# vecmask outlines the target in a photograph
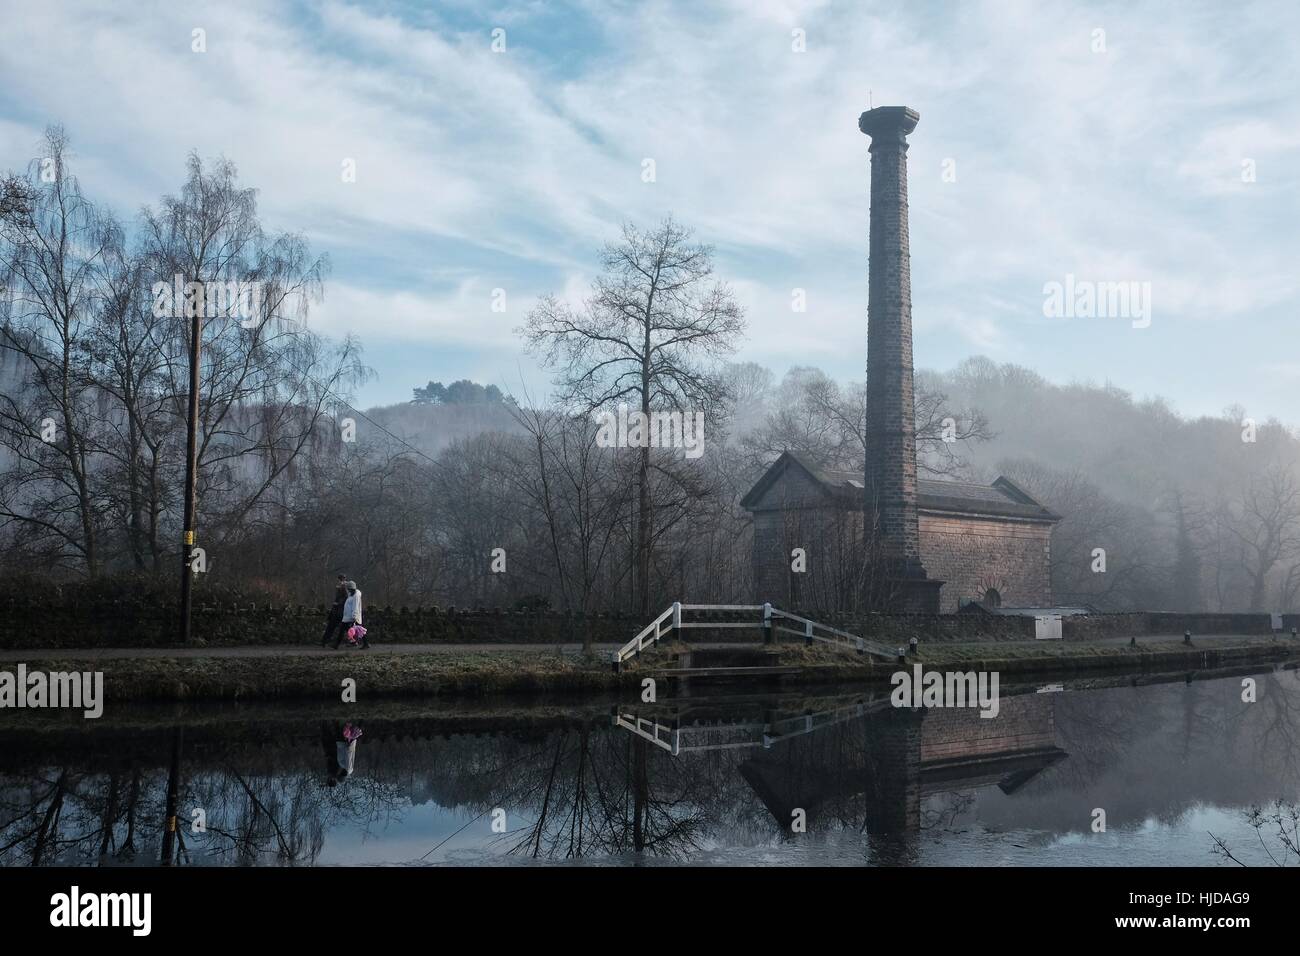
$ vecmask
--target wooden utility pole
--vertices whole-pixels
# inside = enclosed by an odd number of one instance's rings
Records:
[[[166,799],[164,829],[160,858],[160,864],[167,867],[173,865],[177,840],[180,839],[178,817],[181,767],[183,740],[183,728],[177,724],[174,730],[166,793]]]
[[[189,301],[193,310],[190,349],[190,374],[187,437],[187,448],[182,553],[179,636],[182,644],[191,640],[191,620],[193,573],[191,565],[191,557],[196,543],[195,528],[197,501],[197,487],[200,367],[201,321],[205,298],[197,296]]]

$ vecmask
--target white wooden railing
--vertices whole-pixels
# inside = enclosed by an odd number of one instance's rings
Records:
[[[613,662],[617,665],[639,654],[668,634],[679,635],[682,630],[733,628],[763,629],[766,641],[771,639],[773,630],[803,637],[808,644],[818,641],[861,653],[868,653],[893,660],[902,654],[902,649],[888,646],[774,607],[769,603],[761,605],[691,605],[675,602],[630,641],[613,653]],[[761,612],[761,619],[750,621],[688,621],[683,619],[683,613],[718,611],[741,613]],[[801,626],[798,630],[785,625],[779,621],[795,622]]]
[[[802,627],[798,630],[778,624],[774,624],[775,630],[805,638],[806,642],[818,641],[831,644],[846,649],[882,656],[892,660],[902,655],[903,648],[892,648],[880,642],[868,640],[845,631],[775,608],[771,608],[771,615],[775,618],[783,619],[799,623]]]

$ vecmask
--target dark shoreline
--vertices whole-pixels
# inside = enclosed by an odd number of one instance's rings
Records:
[[[653,677],[669,694],[679,681],[673,673],[675,648],[660,648],[615,673],[608,659],[540,654],[522,657],[507,653],[421,654],[349,653],[345,656],[98,658],[30,658],[21,662],[31,671],[103,671],[107,701],[275,700],[306,699],[341,701],[345,679],[356,681],[356,700],[390,697],[462,698],[559,694],[631,694],[640,690],[644,678]],[[1300,657],[1300,644],[1289,638],[1235,642],[1220,638],[1211,645],[1185,645],[1177,640],[1135,647],[1081,643],[1051,646],[997,644],[933,644],[908,657],[906,663],[868,659],[829,648],[784,645],[774,653],[772,662],[788,672],[773,676],[688,677],[691,685],[768,688],[885,681],[901,667],[921,664],[925,669],[998,672],[1004,679],[1064,677],[1091,674],[1141,674],[1161,671],[1196,670],[1281,661]],[[0,670],[15,670],[19,661],[5,661]]]

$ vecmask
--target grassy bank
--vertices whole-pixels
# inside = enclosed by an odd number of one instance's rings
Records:
[[[1099,672],[1141,673],[1146,671],[1193,670],[1249,663],[1264,663],[1300,658],[1300,643],[1293,639],[1242,639],[1239,643],[1228,639],[1216,640],[1212,645],[1187,645],[1178,640],[1145,643],[1137,647],[1113,644],[1067,643],[958,643],[925,645],[907,659],[909,663],[919,663],[928,669],[996,672],[1008,676],[1047,676]],[[900,667],[897,662],[858,658],[825,645],[797,646],[783,647],[778,655],[781,663],[795,664],[823,676],[817,679],[886,679]]]
[[[567,655],[481,652],[389,655],[382,652],[337,656],[133,658],[26,660],[28,671],[104,671],[106,699],[113,701],[257,700],[295,699],[340,700],[345,679],[355,680],[358,701],[385,696],[458,697],[635,691],[645,676],[666,677],[681,647],[664,647],[650,651],[615,675],[608,661]],[[1218,639],[1212,647],[1187,646],[1179,642],[1128,646],[1092,644],[932,644],[908,659],[931,669],[996,671],[1006,677],[1067,675],[1092,672],[1138,673],[1156,670],[1194,670],[1247,663],[1277,661],[1300,656],[1300,644],[1290,639],[1234,643]],[[885,680],[900,667],[897,662],[876,660],[820,645],[811,647],[795,644],[774,648],[768,663],[794,668],[779,678],[782,685]],[[6,662],[3,669],[12,670],[18,662]]]
[[[537,655],[522,656],[484,652],[459,654],[399,655],[356,653],[334,657],[289,656],[277,657],[204,657],[26,661],[28,670],[104,671],[105,694],[109,700],[242,700],[304,698],[340,700],[346,679],[356,681],[356,699],[380,696],[473,696],[499,694],[530,694],[608,690],[619,686],[607,662],[602,665],[571,656]]]

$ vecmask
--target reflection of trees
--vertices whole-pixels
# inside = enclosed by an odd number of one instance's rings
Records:
[[[323,846],[325,830],[341,822],[368,831],[405,807],[405,787],[372,775],[356,775],[339,787],[327,788],[315,772],[282,769],[281,752],[267,756],[242,747],[231,747],[223,756],[223,766],[189,774],[178,733],[162,770],[148,770],[130,764],[99,773],[80,772],[67,765],[0,777],[0,865],[113,864],[135,860],[141,832],[147,834],[154,858],[168,865],[192,862],[231,862],[250,864],[270,860],[283,864],[315,862]],[[206,816],[206,832],[192,833],[189,813],[200,807]],[[166,823],[171,816],[177,817],[174,831]]]
[[[976,804],[976,794],[969,790],[959,790],[942,794],[943,798],[921,808],[921,818],[920,829],[924,831],[939,832],[958,832],[958,821],[972,812]]]
[[[268,853],[281,863],[314,862],[324,844],[324,814],[313,793],[302,786],[302,777],[271,779],[259,776],[249,779],[234,768],[214,780],[215,786],[210,792],[208,830],[210,845],[206,852],[215,857],[231,857],[239,863],[254,863]]]
[[[1197,805],[1244,806],[1294,789],[1297,778],[1295,739],[1300,686],[1283,674],[1264,672],[1181,680],[1060,695],[1056,711],[1057,744],[1071,755],[1032,782],[1017,811],[991,806],[982,811],[990,818],[1023,825],[1084,830],[1092,807],[1105,807],[1110,825],[1117,827],[1153,820],[1175,826]],[[1240,698],[1245,675],[1257,680],[1257,702],[1248,704]]]
[[[500,839],[510,853],[548,859],[644,852],[681,858],[700,848],[705,833],[725,826],[733,840],[763,843],[791,838],[792,808],[803,809],[809,832],[844,830],[879,834],[915,830],[916,766],[908,773],[884,742],[892,733],[917,733],[916,718],[891,714],[843,721],[765,748],[725,743],[718,748],[674,757],[637,735],[623,731],[568,730],[550,735],[478,779],[483,786],[469,805],[483,814],[498,805],[531,821]]]
[[[1242,709],[1251,709],[1259,728],[1254,738],[1255,758],[1262,763],[1266,761],[1278,768],[1283,779],[1293,782],[1300,780],[1300,741],[1296,738],[1300,729],[1300,670],[1273,671],[1258,678],[1257,699],[1254,704],[1242,704]]]
[[[704,824],[701,781],[682,771],[682,765],[656,752],[652,756],[648,743],[642,738],[605,732],[594,735],[589,728],[556,733],[553,748],[548,740],[549,761],[535,762],[522,774],[523,784],[512,795],[512,805],[535,817],[530,825],[511,834],[509,852],[539,858],[574,858],[597,854],[621,854],[630,851],[677,857],[698,847],[697,837]]]
[[[42,865],[97,862],[101,864],[131,861],[135,852],[135,834],[139,820],[157,820],[157,807],[142,806],[141,771],[132,769],[128,786],[123,787],[122,774],[92,775],[78,773],[68,767],[46,768],[6,780],[0,795],[0,865]]]
[[[275,760],[268,764],[247,754],[242,762],[230,758],[222,771],[204,775],[191,783],[191,805],[204,807],[208,817],[204,853],[211,858],[251,864],[268,858],[279,864],[315,863],[324,846],[326,830],[337,823],[358,827],[368,836],[379,821],[389,822],[407,806],[407,790],[398,783],[384,778],[383,767],[376,767],[374,773],[355,774],[344,779],[336,775],[337,763],[331,763],[335,735],[326,723],[321,729],[327,760],[324,776],[304,770],[285,771]]]
[[[1254,807],[1243,815],[1246,821],[1255,831],[1260,846],[1272,865],[1283,867],[1300,862],[1300,805],[1277,800],[1268,810],[1261,807]],[[1226,840],[1211,833],[1214,845],[1211,852],[1241,866],[1248,865],[1235,855]]]
[[[792,733],[801,716],[852,710],[853,700],[777,701],[642,708],[665,725],[677,720],[695,736],[677,757],[599,717],[527,718],[490,725],[489,733],[465,733],[464,724],[420,723],[413,738],[405,721],[383,721],[359,743],[357,773],[338,779],[333,737],[312,734],[310,721],[276,733],[243,723],[235,734],[187,727],[180,761],[171,761],[172,736],[166,728],[118,748],[97,741],[81,751],[28,746],[30,767],[0,774],[0,865],[99,864],[157,861],[165,850],[168,783],[174,784],[178,825],[168,858],[180,864],[313,864],[323,856],[331,829],[366,835],[388,829],[412,808],[431,804],[464,812],[467,828],[500,807],[506,811],[508,832],[486,837],[488,849],[537,860],[649,854],[671,858],[692,857],[717,833],[735,851],[799,840],[862,840],[873,863],[911,860],[917,833],[953,834],[975,820],[991,831],[1013,827],[1058,832],[1085,827],[1092,807],[1103,806],[1115,826],[1151,818],[1174,821],[1195,802],[1241,807],[1293,792],[1300,684],[1290,672],[1258,675],[1258,704],[1240,701],[1240,677],[1063,694],[1054,699],[1056,743],[1071,755],[1008,791],[921,764],[919,745],[929,719],[887,709]],[[802,809],[808,833],[791,833],[791,808]],[[190,831],[193,809],[205,810],[207,832]],[[53,766],[43,763],[51,751],[69,758]]]
[[[1055,769],[1056,784],[1063,789],[1076,789],[1106,772],[1116,765],[1136,738],[1144,734],[1156,732],[1162,722],[1154,718],[1149,700],[1135,688],[1114,688],[1091,693],[1063,696],[1056,709],[1056,732],[1060,746],[1070,754],[1070,758]]]

